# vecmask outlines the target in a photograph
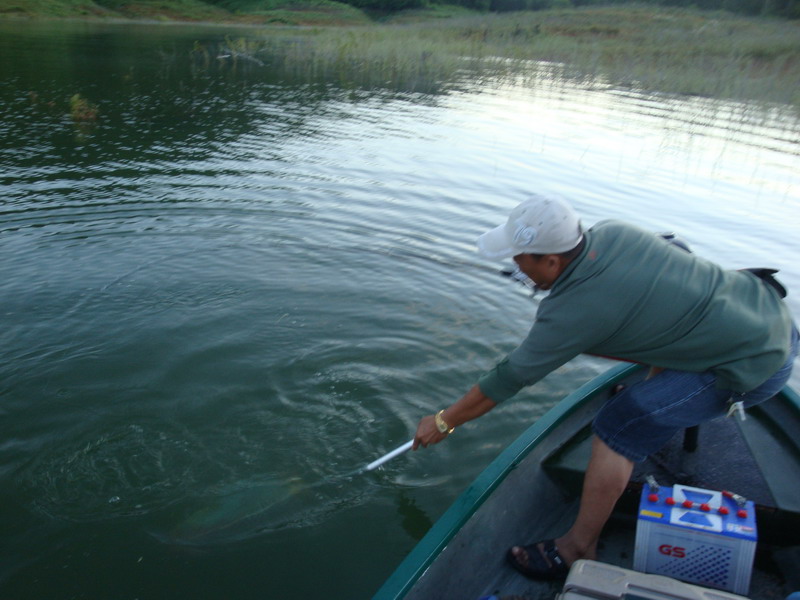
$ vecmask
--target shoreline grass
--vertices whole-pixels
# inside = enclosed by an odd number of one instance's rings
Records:
[[[543,62],[590,83],[595,78],[616,86],[652,92],[701,96],[729,100],[788,105],[800,110],[800,21],[644,5],[621,5],[482,15],[454,7],[409,11],[375,22],[354,7],[324,0],[315,0],[314,4],[239,15],[236,20],[204,20],[263,27],[259,35],[248,34],[243,47],[235,50],[241,56],[249,56],[308,80],[321,77],[364,85],[388,84],[406,89],[417,81],[451,77],[468,72],[478,76],[523,76]],[[33,6],[51,3],[84,6],[90,0],[24,0]],[[186,7],[201,3],[196,0],[174,0]],[[155,4],[157,0],[141,0],[127,6]],[[21,0],[0,0],[0,14],[4,7]],[[160,4],[173,6],[172,0]]]
[[[325,28],[306,31],[270,32],[261,39],[262,51],[295,73],[332,74],[357,82],[435,77],[467,70],[477,75],[522,77],[542,64],[573,78],[600,79],[616,86],[646,91],[785,105],[800,108],[800,23],[764,18],[751,18],[692,10],[631,6],[619,6],[463,17],[410,24],[386,24],[352,28]]]

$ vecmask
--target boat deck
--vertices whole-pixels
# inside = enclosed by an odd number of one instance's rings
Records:
[[[758,598],[782,600],[792,591],[800,590],[800,547],[785,546],[789,536],[796,541],[800,527],[800,514],[796,497],[787,497],[787,487],[796,488],[800,475],[791,471],[797,462],[775,459],[787,451],[786,446],[776,447],[782,441],[764,433],[769,421],[762,416],[741,422],[733,418],[721,419],[701,426],[697,448],[692,452],[685,452],[683,435],[678,435],[663,449],[636,467],[631,481],[601,539],[597,560],[632,569],[637,508],[642,487],[647,476],[653,476],[661,485],[670,486],[679,483],[701,488],[733,491],[756,502],[761,535],[751,585]],[[544,536],[540,521],[534,528],[538,537],[530,539],[523,535],[519,542],[526,543],[537,539],[559,535],[569,527],[577,514],[578,500],[584,471],[589,458],[591,431],[584,429],[568,444],[550,455],[543,463],[544,471],[562,488],[569,505],[546,529]],[[560,589],[561,583],[545,585],[527,580],[510,568],[501,567],[486,589],[486,594],[495,593],[499,595],[520,594],[532,599],[553,599]],[[788,500],[788,505],[781,506],[781,500]],[[775,466],[776,460],[787,463]]]

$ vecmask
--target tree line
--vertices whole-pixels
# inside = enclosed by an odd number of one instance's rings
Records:
[[[409,9],[427,8],[433,5],[454,5],[484,12],[504,12],[588,6],[596,5],[623,4],[630,0],[338,0],[364,10],[387,14]],[[645,4],[694,8],[705,10],[722,10],[737,14],[752,16],[771,16],[792,19],[800,19],[800,0],[638,0]],[[316,0],[206,0],[211,3],[233,11],[245,11],[269,9],[295,4],[316,4]]]

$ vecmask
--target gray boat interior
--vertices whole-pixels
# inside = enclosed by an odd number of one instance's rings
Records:
[[[675,436],[666,447],[637,466],[633,477],[601,539],[598,560],[626,568],[633,566],[636,513],[643,483],[649,475],[667,487],[679,483],[713,490],[729,490],[756,502],[759,539],[749,597],[782,600],[791,592],[800,590],[800,429],[797,413],[774,399],[748,410],[745,421],[731,416],[700,425],[695,449],[683,434]],[[406,597],[411,598],[452,598],[474,600],[486,595],[519,595],[533,599],[553,599],[562,587],[560,582],[536,582],[524,578],[504,562],[508,547],[559,536],[567,530],[576,516],[583,475],[590,455],[591,417],[611,392],[607,389],[598,391],[590,401],[584,403],[558,427],[558,435],[548,435],[511,471],[473,517],[463,526]]]

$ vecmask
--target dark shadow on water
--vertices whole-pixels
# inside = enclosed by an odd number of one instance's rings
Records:
[[[433,525],[433,521],[415,502],[405,491],[401,491],[397,500],[397,512],[401,519],[401,525],[411,538],[415,540],[419,540],[423,538]]]

